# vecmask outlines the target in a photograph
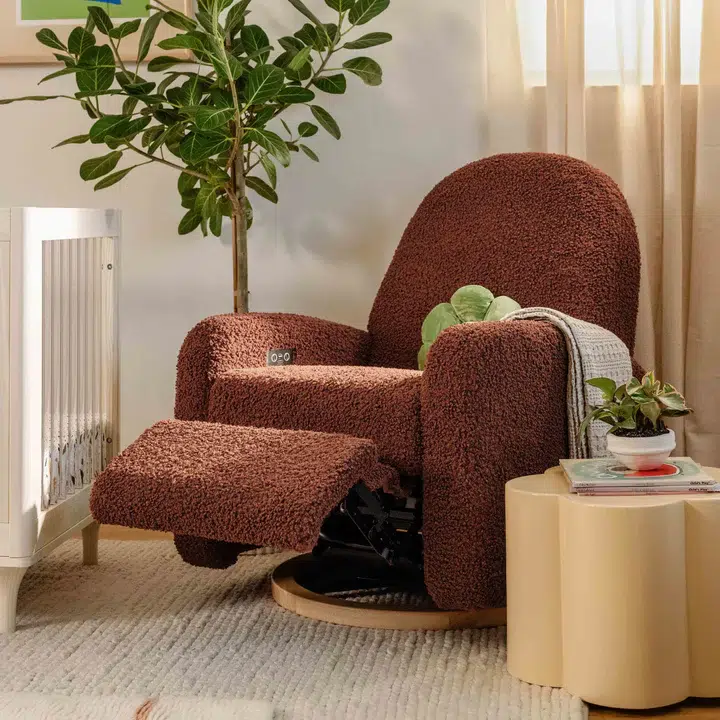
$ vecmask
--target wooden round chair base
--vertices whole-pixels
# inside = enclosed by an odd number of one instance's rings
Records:
[[[309,588],[313,586],[312,578],[323,571],[323,559],[309,554],[290,559],[276,568],[272,576],[272,592],[274,600],[282,607],[303,617],[341,625],[366,628],[410,630],[443,630],[485,627],[504,625],[506,621],[506,610],[502,608],[467,611],[451,611],[387,604],[357,602],[326,595]]]

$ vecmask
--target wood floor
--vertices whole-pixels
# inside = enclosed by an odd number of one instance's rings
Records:
[[[680,705],[661,710],[632,712],[613,710],[591,706],[590,711],[590,720],[645,720],[655,718],[666,720],[680,719],[685,720],[720,720],[720,701],[692,700]],[[171,540],[173,535],[166,533],[138,530],[114,526],[102,525],[100,531],[100,539],[117,540]]]

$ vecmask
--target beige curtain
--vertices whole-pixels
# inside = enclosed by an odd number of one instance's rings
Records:
[[[584,159],[611,175],[623,189],[635,217],[644,258],[636,356],[641,363],[684,391],[696,414],[674,426],[678,434],[679,450],[706,464],[720,465],[720,0],[628,0],[485,0],[485,142],[489,153],[536,150],[569,154]]]

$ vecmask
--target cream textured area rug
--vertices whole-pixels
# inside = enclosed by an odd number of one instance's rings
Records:
[[[527,685],[510,677],[506,669],[504,629],[417,632],[356,629],[307,620],[277,607],[270,596],[269,572],[289,554],[261,554],[243,557],[233,569],[221,572],[184,565],[169,542],[100,542],[100,566],[82,567],[80,542],[70,541],[28,571],[22,584],[18,605],[18,628],[15,634],[0,637],[0,674],[3,692],[26,692],[72,696],[161,696],[261,700],[274,706],[276,720],[314,719],[343,720],[450,720],[469,718],[493,720],[584,720],[587,712],[582,702],[563,691]]]

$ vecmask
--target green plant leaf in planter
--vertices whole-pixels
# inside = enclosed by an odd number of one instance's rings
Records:
[[[110,37],[117,40],[122,39],[138,31],[142,22],[140,18],[136,20],[125,22],[114,28],[110,32]]]
[[[308,89],[298,86],[288,85],[281,90],[276,97],[277,102],[285,104],[308,103],[315,99],[315,93]]]
[[[312,123],[308,122],[301,122],[298,127],[298,132],[300,137],[311,137],[317,134],[319,130],[317,126]]]
[[[477,285],[469,285],[461,288],[456,291],[451,298],[450,303],[458,317],[464,322],[473,322],[486,320],[486,316],[491,304],[494,299],[494,295],[485,287]]]
[[[260,161],[268,177],[269,182],[272,188],[275,189],[277,184],[277,169],[270,156],[266,153],[262,153],[260,157]]]
[[[263,128],[250,128],[245,131],[243,138],[243,143],[256,143],[270,154],[278,159],[281,164],[286,167],[290,165],[291,159],[290,152],[286,143],[276,134]]]
[[[159,56],[149,60],[148,69],[152,72],[162,72],[177,64],[185,62],[183,59],[170,56]]]
[[[166,14],[162,12],[156,12],[147,19],[140,37],[138,49],[137,62],[138,64],[145,60],[149,53],[158,28]]]
[[[216,129],[227,124],[234,116],[235,112],[234,108],[228,107],[198,107],[194,117],[195,123],[200,130],[207,131]]]
[[[287,66],[290,70],[298,71],[306,64],[307,64],[311,56],[312,51],[312,47],[304,47],[299,51],[298,51],[290,61]]]
[[[94,187],[94,191],[105,189],[119,182],[127,176],[137,165],[110,174],[100,180]]]
[[[392,36],[390,33],[380,32],[373,32],[365,35],[353,41],[345,43],[344,48],[354,50],[365,49],[387,43],[392,41]]]
[[[42,44],[50,48],[65,51],[68,49],[59,39],[57,35],[50,29],[45,28],[36,33],[37,40]]]
[[[321,107],[319,106],[311,106],[311,112],[320,125],[333,137],[339,140],[341,137],[341,131],[337,123],[330,113]]]
[[[112,21],[105,10],[96,6],[92,6],[88,8],[89,16],[99,31],[104,34],[109,36],[114,26]]]
[[[265,63],[269,54],[270,41],[268,36],[264,30],[258,25],[247,25],[242,28],[240,35],[242,45],[247,55],[254,53],[259,52],[260,62]]]
[[[90,47],[84,52],[79,61],[79,70],[76,77],[78,89],[82,92],[93,94],[108,90],[112,85],[115,78],[115,61],[113,53],[108,45]]]
[[[278,203],[278,196],[275,190],[263,180],[259,178],[251,176],[246,177],[247,186],[265,199],[273,203]]]
[[[640,404],[640,411],[656,428],[657,422],[661,415],[661,409],[657,401],[651,399],[651,401]]]
[[[179,224],[178,229],[178,235],[185,235],[197,229],[201,225],[202,215],[193,209],[191,209],[184,215]]]
[[[96,180],[113,171],[124,154],[120,151],[114,151],[104,156],[87,160],[82,163],[80,169],[80,175],[82,179],[87,181],[92,180]]]
[[[324,76],[316,78],[313,84],[322,91],[331,94],[345,94],[347,87],[347,82],[346,77],[342,74],[335,74],[331,76]]]
[[[418,356],[418,367],[420,371],[424,370],[426,366],[428,353],[431,345],[424,343],[420,349]]]
[[[68,41],[68,49],[70,53],[79,57],[88,49],[96,44],[96,40],[94,34],[87,32],[83,27],[76,27],[70,33]]]
[[[299,144],[298,146],[301,151],[308,157],[315,162],[319,162],[321,160],[316,153],[312,149],[307,146],[303,144]]]
[[[275,98],[283,87],[285,82],[285,73],[279,68],[272,65],[260,65],[252,70],[247,77],[247,83],[245,91],[246,103],[248,106],[261,103]]]
[[[225,32],[232,37],[237,31],[241,29],[244,23],[245,13],[249,5],[251,0],[242,0],[231,8],[230,8],[225,21]]]
[[[326,5],[327,5],[332,9],[338,12],[346,12],[352,8],[356,0],[325,0]]]
[[[448,303],[442,303],[433,308],[425,319],[422,326],[422,340],[423,344],[431,345],[437,338],[441,332],[449,327],[462,323],[462,321],[455,311],[452,305]]]
[[[72,144],[84,144],[90,140],[89,134],[85,134],[83,135],[79,135],[68,138],[55,145],[52,149]]]
[[[609,378],[600,377],[602,378],[595,378],[587,380],[587,384],[599,389],[602,392],[603,398],[607,403],[613,400],[615,393],[617,389],[617,385],[615,381]]]
[[[502,320],[508,314],[517,310],[521,309],[521,305],[511,298],[506,296],[497,296],[492,302],[489,307],[485,317],[485,321],[497,321]]]
[[[389,7],[390,0],[357,0],[350,12],[348,17],[351,24],[356,25],[362,25],[369,22],[383,12]]]
[[[219,133],[200,133],[190,132],[182,141],[179,148],[180,156],[186,163],[193,165],[228,150],[232,144],[232,140],[226,136]]]
[[[372,86],[378,86],[382,84],[383,74],[381,66],[377,62],[370,58],[366,57],[359,57],[346,61],[343,65],[344,68],[358,77],[367,85]]]

